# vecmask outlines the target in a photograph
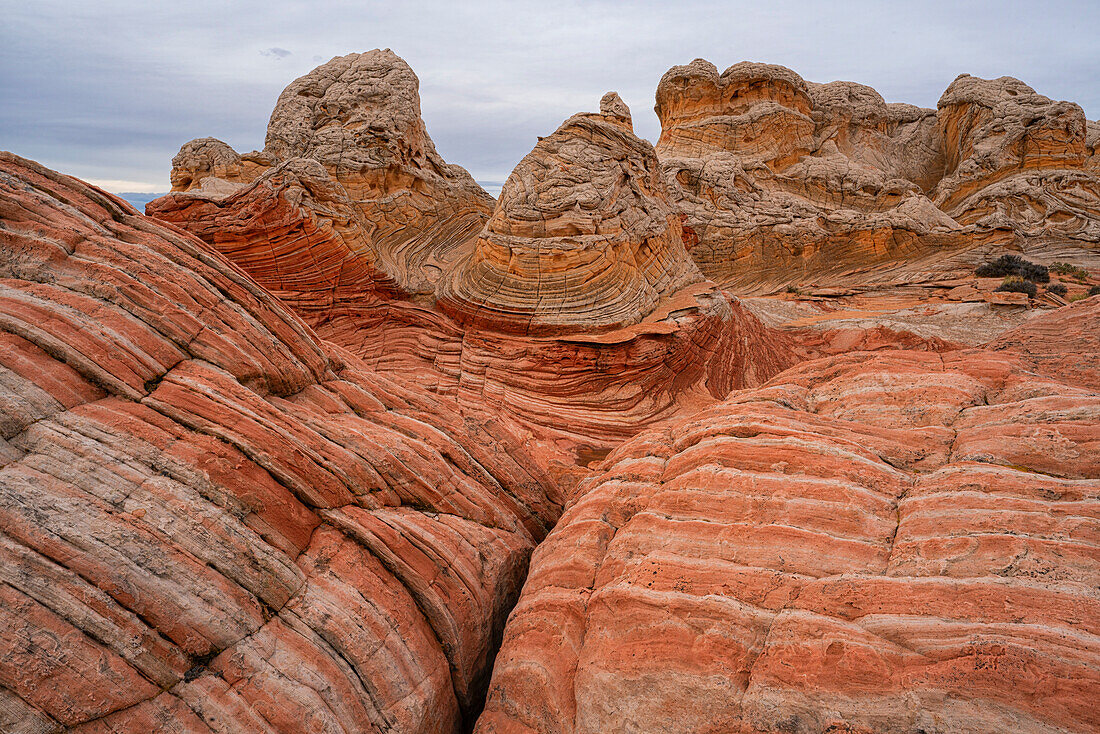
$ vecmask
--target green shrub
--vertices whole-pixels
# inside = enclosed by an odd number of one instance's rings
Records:
[[[1089,297],[1097,295],[1100,295],[1100,285],[1094,285],[1089,288],[1087,294]]]
[[[1037,287],[1034,282],[1029,281],[1017,275],[1013,275],[1005,278],[999,287],[994,290],[998,292],[1015,292],[1026,293],[1031,298],[1035,297],[1037,293]]]
[[[1017,276],[1032,282],[1045,283],[1050,281],[1049,269],[1045,266],[1030,262],[1017,255],[1001,255],[997,260],[985,263],[976,269],[975,274],[980,277],[994,277]]]
[[[1045,288],[1047,292],[1060,296],[1064,296],[1067,294],[1068,290],[1067,286],[1061,283],[1052,283]]]
[[[1089,272],[1085,269],[1068,263],[1060,262],[1055,262],[1049,268],[1051,272],[1073,278],[1077,280],[1086,280],[1089,276]]]

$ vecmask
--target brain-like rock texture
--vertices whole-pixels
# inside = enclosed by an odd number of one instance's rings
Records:
[[[1070,102],[1055,102],[1041,95],[1017,79],[1004,77],[991,81],[963,74],[948,87],[938,104],[938,119],[945,150],[945,174],[933,193],[936,204],[962,224],[973,223],[986,228],[1008,230],[1021,237],[1042,237],[1074,240],[1095,245],[1100,239],[1100,177],[1087,169],[1088,124],[1080,107]]]
[[[248,197],[223,200],[278,164],[301,158],[319,162],[359,212],[362,244],[382,259],[385,273],[410,294],[431,292],[441,270],[463,251],[491,213],[492,200],[463,168],[446,163],[439,155],[421,120],[418,78],[404,61],[388,49],[337,57],[290,84],[280,96],[270,119],[264,150],[240,156],[223,142],[208,137],[186,143],[173,161],[173,193],[155,203],[149,213],[189,228],[196,215],[180,211],[198,196],[235,210],[231,216],[248,219]],[[209,226],[200,221],[195,228]]]
[[[499,630],[523,579],[528,554],[559,513],[555,491],[524,446],[525,434],[509,422],[378,376],[353,356],[321,340],[279,301],[201,241],[143,216],[101,191],[5,153],[0,163],[0,490],[0,730],[11,731],[138,732],[457,731],[477,711]]]
[[[441,285],[442,306],[463,321],[526,334],[603,330],[638,323],[655,308],[661,299],[704,279],[684,248],[679,219],[668,199],[661,169],[652,145],[634,136],[627,107],[613,92],[603,98],[601,114],[577,114],[565,121],[553,134],[540,140],[506,180],[493,215],[480,235],[474,252]]]
[[[834,732],[965,731],[1089,732],[1100,726],[1094,702],[1100,693],[1100,564],[1096,553],[1100,513],[1100,395],[1043,374],[1041,360],[972,349],[933,355],[925,352],[857,353],[809,362],[679,423],[644,433],[612,452],[597,475],[581,484],[555,529],[536,552],[522,596],[509,622],[478,732]],[[1100,326],[1100,302],[1094,299],[1071,309],[1072,333]],[[1074,354],[1073,338],[1061,338],[1060,350]]]
[[[1100,243],[1100,180],[1086,162],[1086,123],[1079,107],[1069,103],[1053,103],[1012,78],[989,81],[963,76],[947,90],[936,111],[898,103],[888,104],[872,88],[850,82],[808,83],[786,67],[742,61],[720,74],[709,62],[698,60],[668,71],[658,85],[656,110],[663,127],[657,149],[689,235],[692,255],[707,276],[744,292],[773,289],[786,283],[807,282],[819,285],[920,281],[956,270],[1000,245],[1038,245],[1079,256]]]

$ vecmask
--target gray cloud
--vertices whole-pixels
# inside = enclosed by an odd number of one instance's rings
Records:
[[[703,56],[722,68],[744,59],[784,64],[812,81],[853,80],[874,86],[886,99],[932,107],[958,73],[1019,77],[1047,96],[1079,102],[1091,120],[1100,117],[1100,54],[1092,32],[1100,20],[1100,5],[1092,0],[1071,1],[1042,7],[1026,1],[885,3],[874,0],[834,3],[800,0],[769,2],[560,0],[555,3],[494,0],[476,3],[412,0],[403,3],[317,0],[308,4],[198,0],[186,3],[146,3],[105,0],[83,6],[60,2],[21,3],[0,0],[0,100],[0,146],[83,178],[133,181],[166,188],[171,158],[185,141],[211,134],[244,151],[262,146],[267,119],[281,89],[293,79],[335,55],[388,46],[408,60],[421,80],[422,109],[430,133],[446,160],[464,165],[480,180],[502,180],[535,142],[575,111],[595,109],[603,92],[615,88],[632,108],[638,133],[655,141],[660,129],[652,109],[655,86],[668,67]]]
[[[276,47],[271,47],[260,51],[261,56],[275,57],[278,61],[288,56],[292,55],[292,52],[286,49]]]

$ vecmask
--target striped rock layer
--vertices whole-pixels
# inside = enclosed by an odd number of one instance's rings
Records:
[[[456,732],[477,712],[503,622],[522,584],[529,554],[560,513],[556,490],[525,446],[525,434],[511,422],[377,375],[351,354],[318,338],[294,313],[202,241],[136,213],[117,198],[8,153],[0,156],[0,440],[0,730],[7,732]]]
[[[581,484],[554,530],[535,552],[521,599],[509,619],[485,708],[476,729],[478,733],[549,732],[1090,732],[1100,726],[1096,704],[1100,688],[1100,393],[1030,353],[964,349],[937,355],[925,352],[855,353],[803,363],[767,383],[665,428],[648,431],[613,451],[596,475]],[[1062,335],[1047,347],[1073,354],[1079,337],[1100,327],[1100,298],[1059,312]],[[1046,330],[1040,317],[1013,336],[1018,343]],[[1096,380],[1098,355],[1078,352]]]
[[[521,419],[539,434],[563,435],[568,452],[604,451],[644,427],[726,396],[729,390],[757,384],[791,364],[788,346],[700,273],[685,250],[679,218],[672,207],[653,147],[632,134],[629,108],[613,93],[608,93],[599,114],[577,114],[537,145],[509,178],[496,211],[468,252],[450,264],[439,282],[438,295],[410,293],[394,274],[396,262],[373,239],[375,227],[329,168],[325,135],[342,136],[329,127],[302,143],[301,125],[268,137],[278,155],[321,155],[321,161],[298,157],[273,167],[250,183],[215,198],[186,194],[166,196],[148,205],[148,214],[182,227],[216,248],[302,317],[320,336],[350,350],[377,370],[411,380],[474,408],[491,405]],[[420,117],[400,116],[368,94],[348,112],[354,120],[397,117],[393,127],[418,140]],[[314,117],[281,102],[272,121]],[[281,99],[299,100],[296,81]],[[418,155],[415,149],[395,164],[407,166]],[[412,104],[389,104],[407,112]]]
[[[288,86],[273,114],[264,151],[241,155],[213,138],[191,141],[173,162],[173,194],[150,205],[148,219],[95,188],[5,153],[0,165],[0,731],[27,732],[833,732],[1082,732],[1100,729],[1100,568],[1100,302],[1095,298],[1032,319],[978,350],[908,332],[877,326],[815,337],[771,330],[706,276],[745,291],[808,278],[922,279],[1006,241],[1087,262],[1093,235],[1098,126],[1010,80],[957,79],[936,112],[886,103],[871,89],[850,83],[808,84],[783,67],[741,63],[721,75],[703,61],[671,71],[657,92],[664,130],[656,151],[631,133],[630,110],[611,93],[598,114],[573,116],[517,167],[496,210],[464,171],[441,160],[420,120],[416,75],[390,51],[339,57]]]
[[[150,204],[149,214],[186,226],[191,217],[186,211],[196,199],[218,206],[233,206],[222,200],[260,178],[264,185],[278,187],[286,172],[275,167],[299,159],[298,170],[316,161],[328,172],[325,188],[343,189],[332,196],[345,199],[356,212],[359,232],[356,253],[377,263],[384,274],[408,294],[431,293],[441,271],[468,246],[491,212],[493,201],[462,167],[445,163],[436,150],[420,116],[419,81],[406,62],[388,49],[336,57],[290,84],[279,97],[268,126],[264,151],[240,155],[223,142],[208,137],[186,143],[172,162],[173,193]]]
[[[461,321],[502,331],[530,335],[600,331],[638,323],[663,299],[704,279],[684,248],[679,218],[671,205],[653,146],[632,134],[628,109],[615,95],[619,109],[613,113],[606,97],[607,114],[577,114],[565,121],[553,134],[542,139],[508,177],[493,215],[480,234],[474,252],[456,265],[440,285],[440,306]]]

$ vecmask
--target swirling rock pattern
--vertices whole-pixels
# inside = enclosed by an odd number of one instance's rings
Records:
[[[369,226],[344,190],[318,161],[306,158],[294,158],[261,174],[258,179],[221,198],[171,196],[158,199],[146,205],[148,215],[178,225],[207,242],[248,273],[257,282],[315,327],[352,310],[359,318],[399,296],[400,288],[390,275],[396,263],[384,261],[369,239]]]
[[[1056,256],[1094,259],[1100,224],[1098,179],[1086,161],[1086,122],[1077,105],[1054,103],[1012,78],[990,81],[961,76],[944,95],[937,112],[903,104],[887,104],[872,88],[850,82],[808,83],[784,66],[742,62],[720,74],[709,62],[698,60],[667,72],[658,87],[655,108],[663,126],[657,150],[692,244],[690,253],[707,276],[740,292],[768,291],[793,282],[827,286],[918,282],[962,273],[995,248],[1013,245],[1045,249]]]
[[[500,206],[468,255],[453,263],[440,285],[439,309],[430,294],[411,294],[389,275],[402,267],[371,233],[402,226],[399,220],[369,221],[328,168],[355,165],[338,156],[345,127],[311,138],[313,127],[288,123],[296,114],[311,122],[319,111],[295,108],[318,91],[300,81],[290,85],[272,119],[283,121],[268,142],[276,154],[317,156],[291,159],[224,196],[170,195],[148,205],[149,214],[183,227],[215,247],[304,318],[321,336],[354,352],[379,371],[402,376],[474,408],[494,405],[525,421],[542,436],[548,426],[567,443],[597,452],[649,425],[724,396],[729,390],[757,384],[792,363],[787,346],[701,275],[684,248],[679,216],[672,210],[653,147],[632,134],[629,110],[615,92],[604,95],[600,114],[574,116],[521,162],[505,187]],[[426,140],[409,85],[390,80],[385,87],[409,92],[406,96],[339,93],[337,98],[360,100],[350,107],[324,108],[324,114],[349,116],[347,129],[378,128],[383,120],[406,141]],[[414,148],[362,153],[389,171],[435,155]],[[412,74],[402,63],[392,72],[402,79]]]
[[[854,354],[808,362],[679,423],[644,433],[614,451],[597,474],[579,487],[557,526],[537,550],[519,603],[509,621],[477,732],[803,732],[967,731],[1088,732],[1100,725],[1094,703],[1100,691],[1100,569],[1096,552],[1100,499],[1100,397],[1037,371],[1037,363],[991,350]],[[1079,329],[1096,328],[1100,301],[1093,299],[1060,315]],[[1077,348],[1071,337],[1056,344],[1066,354]]]
[[[9,154],[0,164],[0,428],[0,729],[10,731],[139,732],[457,731],[477,711],[497,638],[524,577],[528,554],[559,514],[557,494],[514,424],[376,375],[350,354],[322,341],[293,313],[202,241],[142,216],[108,194]]]
[[[684,248],[679,219],[669,202],[657,157],[651,145],[633,135],[628,108],[611,92],[601,102],[602,114],[577,114],[565,121],[553,134],[540,140],[506,180],[495,212],[479,236],[474,253],[456,265],[440,285],[440,306],[460,321],[505,332],[533,335],[599,331],[637,323],[654,310],[661,299],[704,279]]]
[[[150,219],[100,190],[6,153],[0,163],[0,732],[47,732],[698,732],[1093,731],[1100,727],[1100,564],[1100,298],[1046,313],[980,302],[930,309],[910,289],[887,311],[848,288],[815,288],[808,297],[739,299],[716,283],[763,291],[801,278],[894,282],[934,277],[949,301],[990,295],[940,275],[1006,242],[1087,263],[1094,242],[1097,124],[1013,80],[957,79],[936,111],[887,103],[871,88],[848,82],[809,84],[785,67],[740,63],[722,74],[702,60],[669,71],[658,90],[659,151],[633,135],[630,111],[615,92],[541,141],[510,177],[497,208],[462,169],[443,163],[423,128],[415,74],[389,50],[337,58],[291,84],[275,106],[264,151],[241,155],[215,139],[192,140],[173,161],[173,194],[149,205]],[[1095,278],[1076,270],[1067,298],[1083,297]]]
[[[384,272],[408,294],[431,293],[441,271],[468,246],[491,212],[493,201],[462,167],[448,164],[439,156],[420,116],[419,81],[405,61],[387,49],[335,58],[290,84],[281,94],[269,122],[264,151],[241,156],[220,140],[205,138],[186,143],[173,161],[173,194],[155,204],[150,213],[160,216],[189,205],[188,197],[200,197],[219,202],[275,165],[300,157],[320,162],[359,212],[363,240],[382,261]],[[172,220],[179,224],[187,217],[175,216]],[[247,212],[237,212],[237,216],[247,220]]]

